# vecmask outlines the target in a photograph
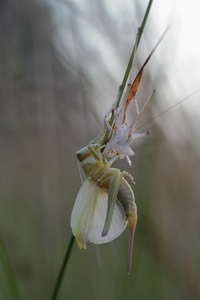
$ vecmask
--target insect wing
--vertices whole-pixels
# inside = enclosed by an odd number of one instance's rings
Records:
[[[106,215],[108,204],[108,193],[97,185],[90,179],[86,179],[80,189],[75,202],[72,213],[71,218],[71,225],[72,231],[76,239],[78,245],[82,250],[82,248],[86,249],[86,245],[87,241],[97,244],[107,243],[113,240],[119,236],[124,230],[127,224],[126,218],[125,214],[124,209],[120,202],[117,199],[114,209],[112,219],[110,227],[108,234],[104,237],[102,235],[102,231],[105,223]]]

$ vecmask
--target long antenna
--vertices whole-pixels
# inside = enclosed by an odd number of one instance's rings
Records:
[[[187,96],[183,99],[178,102],[162,112],[151,119],[144,123],[136,129],[134,131],[138,130],[147,124],[151,122],[162,115],[166,113],[172,109],[188,99],[197,93],[200,92],[200,89],[197,90]]]

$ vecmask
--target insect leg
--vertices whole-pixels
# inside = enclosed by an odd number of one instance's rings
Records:
[[[102,236],[106,236],[107,235],[111,224],[112,218],[113,213],[116,202],[117,196],[122,178],[123,174],[118,170],[115,170],[115,174],[112,174],[112,176],[108,178],[110,179],[108,190],[108,204],[106,216],[104,227],[102,232]]]
[[[134,98],[135,107],[136,107],[137,116],[138,116],[140,112],[139,109],[138,105],[137,100],[138,99]]]
[[[131,187],[128,183],[124,178],[122,178],[119,190],[117,197],[118,199],[121,203],[125,211],[126,218],[128,223],[129,235],[128,250],[127,269],[129,275],[131,269],[132,255],[133,243],[135,230],[137,222],[137,207],[135,202],[135,198]]]
[[[102,155],[100,151],[100,147],[97,143],[97,145],[89,145],[88,148],[91,153],[96,160],[102,160]],[[96,146],[98,147],[95,147]]]
[[[110,115],[112,115],[115,110],[116,112],[117,108],[117,107],[120,95],[120,86],[118,92],[115,102],[112,105],[109,110],[106,114],[104,118],[103,124],[104,128],[109,130],[110,134],[112,131],[112,126],[110,125],[113,125],[109,123],[110,121]]]
[[[141,115],[145,109],[147,105],[152,98],[155,92],[155,90],[153,90],[147,100],[142,107],[141,110],[139,110],[136,98],[135,100],[135,104],[137,113],[137,117],[136,118],[133,122],[130,127],[130,134],[129,132],[130,136],[132,132],[133,133],[135,129],[136,125],[139,120],[141,116]]]

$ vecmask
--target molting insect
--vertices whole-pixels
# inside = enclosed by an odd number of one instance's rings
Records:
[[[87,146],[76,152],[77,157],[85,174],[85,179],[78,193],[73,209],[71,217],[71,228],[79,247],[85,249],[87,241],[97,244],[107,243],[114,240],[123,232],[127,225],[129,230],[129,240],[127,269],[129,274],[131,268],[132,248],[135,229],[137,221],[137,209],[134,194],[132,189],[126,178],[133,182],[132,176],[125,171],[122,172],[118,169],[111,166],[117,159],[126,157],[130,165],[131,163],[130,158],[134,153],[130,146],[134,139],[145,135],[148,133],[136,133],[136,126],[142,113],[154,94],[154,90],[140,110],[135,96],[138,89],[144,68],[164,35],[163,35],[152,51],[140,70],[132,84],[128,86],[128,90],[121,102],[117,99],[105,116],[104,121],[104,131],[91,141]],[[132,99],[134,99],[136,114],[136,118],[129,126],[126,121],[126,111]],[[110,115],[114,114],[114,122],[110,125]],[[105,142],[105,131],[109,132],[108,138]]]
[[[71,226],[79,247],[85,249],[87,240],[96,244],[108,243],[118,237],[124,230],[127,224],[129,229],[129,245],[128,268],[128,272],[130,272],[133,238],[137,220],[137,209],[133,192],[131,187],[124,177],[126,177],[133,181],[133,179],[131,175],[125,171],[121,172],[120,170],[110,167],[116,158],[107,161],[105,155],[101,153],[101,147],[95,138],[87,147],[77,151],[77,156],[87,177],[82,186],[79,192],[72,212],[71,221]]]

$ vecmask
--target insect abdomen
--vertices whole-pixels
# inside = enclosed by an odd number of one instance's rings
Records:
[[[123,178],[122,178],[118,193],[117,197],[120,202],[122,205],[124,209],[126,214],[127,214],[133,210],[134,209],[135,211],[136,207],[134,194],[131,187],[127,181]]]

